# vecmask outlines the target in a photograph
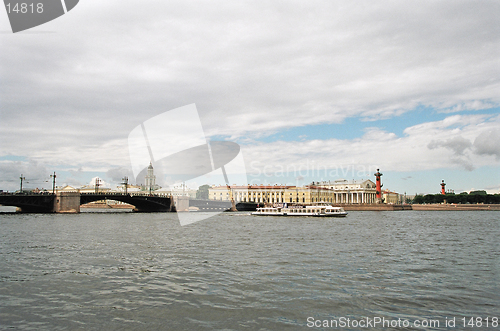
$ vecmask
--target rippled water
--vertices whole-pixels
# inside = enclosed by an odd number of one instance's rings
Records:
[[[192,225],[180,227],[175,214],[83,213],[75,215],[29,214],[0,214],[0,329],[45,330],[307,330],[308,320],[358,319],[380,317],[413,321],[432,318],[441,321],[440,326],[426,329],[462,329],[445,327],[445,319],[468,317],[499,316],[499,260],[500,212],[426,212],[412,211],[390,212],[352,212],[344,219],[254,217],[243,213],[225,213]]]

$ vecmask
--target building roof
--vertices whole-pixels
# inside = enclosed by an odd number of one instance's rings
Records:
[[[357,184],[361,184],[366,182],[367,181],[371,181],[369,182],[373,183],[373,181],[369,179],[354,180],[338,179],[333,181],[329,181],[313,182],[317,185],[343,185],[347,184],[348,185]]]
[[[294,188],[297,186],[279,185],[230,185],[228,186],[232,189],[283,189]],[[227,189],[228,185],[219,185],[217,186],[213,186],[209,188],[211,189]]]

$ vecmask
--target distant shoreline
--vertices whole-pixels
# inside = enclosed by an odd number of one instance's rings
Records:
[[[478,210],[487,211],[500,211],[500,204],[411,204],[413,205],[407,204],[402,205],[400,204],[371,204],[351,205],[347,204],[343,205],[339,204],[334,205],[343,207],[347,211],[396,211],[405,210],[428,211],[480,211]]]
[[[500,211],[500,204],[412,204],[414,205],[406,204],[403,205],[399,204],[334,204],[332,205],[342,207],[347,211],[400,211],[405,210],[428,211]],[[134,206],[127,204],[110,204],[110,205],[103,203],[91,203],[89,204],[81,205],[80,208],[85,209],[134,209]],[[0,213],[5,213],[5,211],[0,210]],[[9,206],[0,206],[3,207],[11,207]]]
[[[428,210],[432,211],[449,210],[461,210],[465,211],[484,210],[493,210],[500,211],[500,204],[426,204],[418,205],[420,204],[416,204],[412,205],[412,210]]]

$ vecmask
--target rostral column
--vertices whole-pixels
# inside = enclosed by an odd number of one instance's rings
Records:
[[[378,171],[374,174],[376,177],[376,203],[382,203],[382,194],[381,189],[383,185],[381,183],[381,177],[383,174],[379,172],[379,169],[376,170]]]

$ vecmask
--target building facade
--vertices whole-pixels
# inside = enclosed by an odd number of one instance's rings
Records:
[[[336,204],[342,203],[349,204],[376,203],[376,191],[375,184],[370,180],[362,180],[354,181],[338,180],[340,181],[314,183],[303,187],[280,185],[259,185],[237,186],[212,186],[209,190],[209,199],[214,200],[229,201],[233,198],[237,202],[243,202],[266,203],[272,204],[277,203],[292,203],[309,204],[319,202],[326,202]]]
[[[316,186],[324,188],[328,188],[333,191],[334,199],[337,203],[357,204],[370,203],[376,203],[376,184],[372,181],[368,179],[364,180],[354,180],[350,181],[342,179],[332,181],[325,181],[316,183]]]
[[[383,190],[382,193],[384,203],[392,204],[396,204],[401,203],[400,195],[398,193],[390,191],[391,190]]]

